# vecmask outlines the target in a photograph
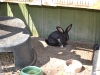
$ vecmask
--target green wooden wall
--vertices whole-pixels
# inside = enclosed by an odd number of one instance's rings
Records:
[[[24,4],[10,3],[0,3],[0,11],[2,16],[12,16],[17,17],[23,20],[25,23],[31,34],[31,35],[36,36],[41,36],[47,38],[48,36],[51,32],[56,30],[56,26],[60,26],[65,29],[68,25],[72,23],[73,25],[73,26],[70,32],[69,31],[70,39],[70,40],[81,41],[86,41],[91,42],[100,43],[100,11],[96,10],[84,9],[76,8],[60,7],[54,7],[38,6]]]

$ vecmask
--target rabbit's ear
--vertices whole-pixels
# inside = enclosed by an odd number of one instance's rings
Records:
[[[61,27],[57,26],[56,28],[59,32],[64,33],[64,31]]]
[[[72,24],[71,24],[66,28],[65,32],[69,32],[72,27]]]

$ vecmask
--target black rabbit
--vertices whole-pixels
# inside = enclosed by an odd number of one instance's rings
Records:
[[[65,32],[61,27],[57,26],[56,29],[58,30],[53,32],[49,35],[48,39],[45,39],[45,42],[49,45],[54,46],[58,46],[65,47],[66,44],[67,46],[67,41],[69,40],[69,36],[68,33],[72,27],[72,24],[71,24],[66,28]]]

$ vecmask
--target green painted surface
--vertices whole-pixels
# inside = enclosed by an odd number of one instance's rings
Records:
[[[0,3],[0,7],[1,15],[4,16],[12,16],[17,17],[23,20],[30,32],[33,36],[40,36],[45,37],[47,38],[50,33],[56,30],[56,26],[60,26],[65,30],[68,25],[73,24],[73,26],[71,30],[72,31],[69,31],[70,40],[80,41],[84,41],[100,43],[100,11],[94,10],[83,9],[75,8],[59,7],[54,7],[38,6],[24,4],[8,3]]]
[[[43,30],[42,26],[43,28],[42,20],[43,22],[42,13],[42,7],[30,6],[29,7],[28,11],[29,9],[29,28],[30,28],[33,35],[36,36],[41,36],[39,35],[43,34]]]
[[[6,3],[2,3],[1,1],[0,6],[1,15],[5,16],[3,15],[7,15],[7,4]]]

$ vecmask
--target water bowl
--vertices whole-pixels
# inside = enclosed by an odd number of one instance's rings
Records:
[[[70,60],[67,60],[64,66],[66,72],[77,73],[81,72],[82,68],[82,63],[80,61],[72,59],[68,59]]]
[[[25,67],[21,70],[20,75],[43,75],[42,69],[36,66],[27,66]]]

